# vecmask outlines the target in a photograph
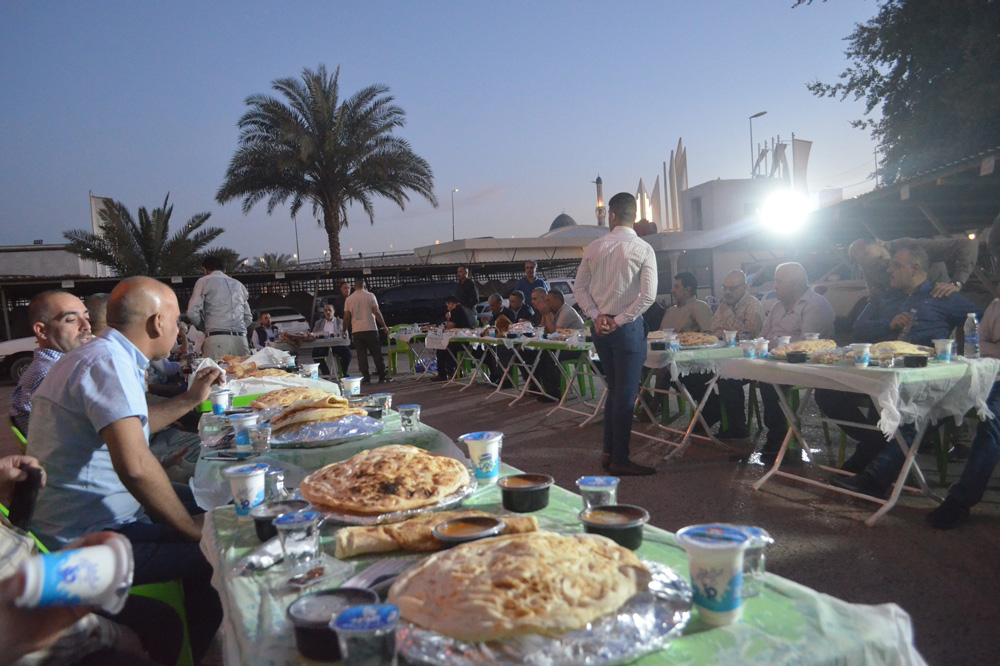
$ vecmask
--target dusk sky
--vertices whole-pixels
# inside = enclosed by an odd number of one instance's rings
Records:
[[[794,0],[667,0],[621,3],[549,0],[530,2],[5,2],[0,9],[0,223],[3,244],[62,243],[64,230],[90,227],[88,191],[124,202],[131,211],[158,206],[170,192],[176,226],[200,211],[212,213],[209,224],[227,229],[218,242],[252,258],[266,252],[295,253],[294,226],[285,207],[268,216],[263,203],[244,216],[239,201],[220,206],[214,198],[237,144],[237,123],[248,95],[269,92],[272,81],[323,64],[339,71],[344,96],[373,83],[386,84],[408,118],[400,133],[432,167],[439,208],[415,197],[404,210],[378,199],[374,227],[360,210],[352,211],[342,237],[343,252],[401,250],[451,239],[451,191],[455,188],[456,237],[541,235],[563,211],[582,224],[595,224],[595,177],[601,174],[606,198],[620,191],[635,192],[642,177],[649,191],[680,137],[687,148],[689,184],[750,176],[749,115],[767,110],[753,125],[755,142],[776,136],[813,140],[808,179],[810,191],[842,186],[850,197],[872,188],[873,144],[867,132],[849,125],[864,112],[861,103],[814,98],[805,85],[816,78],[831,83],[846,66],[844,37],[878,11],[875,1],[839,0],[791,9]],[[317,258],[328,245],[308,206],[297,217],[302,259]]]

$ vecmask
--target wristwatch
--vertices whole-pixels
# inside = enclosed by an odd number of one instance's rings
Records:
[[[963,286],[963,283],[960,281],[955,281],[950,284],[952,284],[959,288],[959,290],[961,290]]]

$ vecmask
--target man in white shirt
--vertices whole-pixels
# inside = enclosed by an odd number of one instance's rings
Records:
[[[653,303],[657,289],[657,272],[654,252],[649,244],[639,238],[633,229],[637,207],[635,198],[627,193],[618,193],[608,203],[610,233],[592,242],[587,246],[576,277],[574,291],[581,309],[593,322],[594,345],[602,364],[608,391],[605,407],[602,468],[617,476],[655,474],[655,469],[633,463],[628,457],[634,407],[645,357],[647,329],[641,314]]]
[[[316,321],[313,331],[313,335],[331,338],[348,338],[342,320],[335,316],[335,306],[327,303],[324,307],[324,317]],[[349,345],[330,347],[331,352],[339,358],[341,369],[341,376],[347,376],[351,358],[351,351]],[[320,360],[321,368],[321,373],[325,375],[330,374],[325,358]]]
[[[355,289],[345,302],[345,325],[354,342],[363,384],[371,383],[367,353],[372,354],[381,384],[393,381],[387,375],[379,338],[379,329],[388,334],[388,328],[379,309],[376,297],[370,292],[366,290],[363,278],[357,277],[355,281]]]
[[[204,276],[195,283],[188,305],[188,316],[194,325],[201,328],[206,336],[203,346],[203,354],[213,359],[226,355],[246,356],[250,353],[247,337],[247,327],[252,323],[252,315],[248,302],[248,292],[243,284],[225,274],[222,261],[213,255],[203,261]]]

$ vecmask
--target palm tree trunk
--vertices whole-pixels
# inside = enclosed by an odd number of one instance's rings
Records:
[[[324,226],[327,233],[330,253],[331,268],[339,268],[341,265],[341,247],[339,235],[340,229],[340,222],[339,217],[334,211],[324,210]]]

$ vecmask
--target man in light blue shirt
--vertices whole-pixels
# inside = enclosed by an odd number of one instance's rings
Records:
[[[111,294],[107,312],[108,328],[91,342],[68,353],[55,363],[33,397],[32,424],[27,447],[30,454],[44,461],[48,480],[39,493],[32,527],[48,544],[61,546],[85,534],[103,530],[116,530],[131,540],[135,563],[134,584],[142,584],[182,579],[193,651],[197,662],[207,648],[221,620],[221,604],[210,584],[212,569],[198,547],[202,525],[201,516],[192,516],[149,448],[149,434],[165,427],[204,401],[220,376],[217,369],[199,371],[187,393],[147,408],[144,375],[151,361],[167,357],[177,337],[179,310],[176,296],[168,286],[150,278],[138,277],[122,281]]]

